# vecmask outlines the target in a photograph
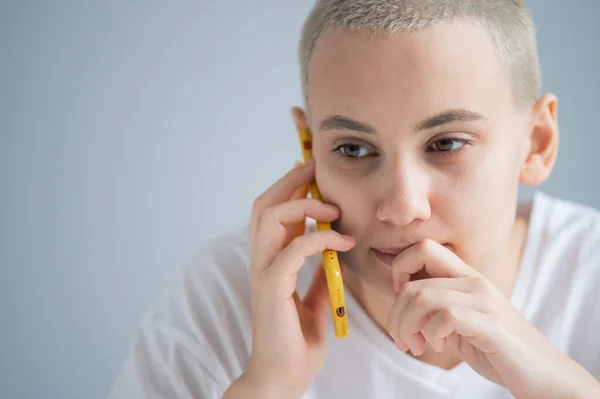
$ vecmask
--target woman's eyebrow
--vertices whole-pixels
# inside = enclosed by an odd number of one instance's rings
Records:
[[[331,115],[324,119],[319,126],[320,131],[337,130],[348,130],[362,133],[373,134],[378,134],[375,128],[367,124],[344,116],[338,115]]]
[[[458,109],[450,109],[428,118],[418,124],[415,129],[416,132],[423,130],[431,129],[437,127],[453,122],[465,122],[480,121],[485,119],[484,115],[465,109],[460,108]]]
[[[416,125],[415,130],[416,132],[430,129],[454,122],[468,122],[484,120],[484,116],[476,112],[460,108],[447,110],[433,116],[429,117]],[[372,134],[377,134],[377,130],[372,126],[366,123],[358,121],[354,119],[340,115],[331,115],[324,119],[319,126],[319,131],[338,130],[347,130],[361,133]]]

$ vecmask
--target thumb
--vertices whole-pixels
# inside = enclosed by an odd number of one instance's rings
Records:
[[[311,284],[304,298],[305,305],[321,319],[325,318],[328,312],[331,309],[325,272],[323,263],[321,262],[317,267]]]

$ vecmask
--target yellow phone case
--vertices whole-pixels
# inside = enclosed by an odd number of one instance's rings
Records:
[[[344,293],[343,282],[337,252],[333,250],[326,249],[322,254],[332,312],[335,334],[337,338],[344,338],[348,336],[348,323]],[[308,162],[312,157],[312,135],[309,128],[298,129],[304,162]],[[312,198],[322,201],[323,200],[314,180],[309,186],[310,193]],[[317,230],[321,231],[323,230],[332,229],[331,223],[317,221]]]

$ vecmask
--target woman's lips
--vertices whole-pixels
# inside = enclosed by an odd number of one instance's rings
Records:
[[[374,248],[372,248],[372,250],[378,259],[385,264],[389,266],[391,266],[394,259],[396,258],[397,254],[382,252]]]

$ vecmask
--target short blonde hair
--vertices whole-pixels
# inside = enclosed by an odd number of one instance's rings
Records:
[[[424,28],[444,20],[463,18],[471,18],[479,22],[490,34],[500,60],[506,66],[513,84],[513,91],[517,105],[522,107],[532,105],[538,97],[541,83],[534,24],[528,9],[522,0],[317,0],[302,28],[299,50],[302,89],[306,109],[308,113],[308,68],[315,45],[320,36],[327,30],[341,30],[362,31],[392,35],[397,33]]]

